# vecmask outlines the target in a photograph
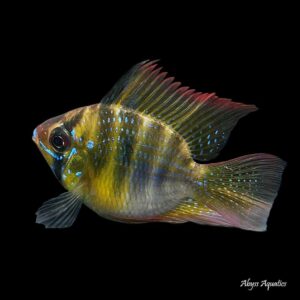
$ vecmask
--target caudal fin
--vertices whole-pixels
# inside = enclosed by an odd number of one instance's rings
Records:
[[[197,183],[200,188],[200,196],[208,207],[219,214],[233,227],[237,227],[243,229],[257,231],[262,231],[266,230],[267,220],[273,203],[278,191],[280,185],[282,173],[285,167],[286,163],[278,157],[267,154],[254,154],[241,157],[221,163],[215,163],[207,165],[199,165],[201,172],[201,178]]]

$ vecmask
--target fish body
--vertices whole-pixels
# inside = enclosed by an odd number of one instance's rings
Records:
[[[252,230],[264,230],[269,212],[276,194],[284,164],[280,159],[268,154],[254,154],[223,163],[207,164],[196,163],[194,159],[207,161],[215,157],[224,146],[231,131],[239,118],[256,109],[254,106],[231,102],[226,99],[221,99],[212,94],[197,93],[185,87],[181,87],[156,68],[156,62],[143,62],[133,67],[98,104],[76,109],[47,121],[35,129],[33,138],[58,179],[68,192],[46,202],[37,213],[37,222],[49,227],[68,227],[74,222],[82,203],[103,217],[118,221],[136,223],[156,221],[179,223],[190,221],[202,224],[229,226]]]

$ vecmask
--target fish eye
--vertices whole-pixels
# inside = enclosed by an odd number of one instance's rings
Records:
[[[68,134],[63,128],[59,127],[58,127],[54,129],[53,129],[50,135],[50,140],[49,138],[50,143],[54,149],[60,152],[62,152],[69,148],[70,144],[70,139]]]

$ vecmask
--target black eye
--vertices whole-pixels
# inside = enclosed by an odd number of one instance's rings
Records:
[[[54,149],[60,152],[62,152],[66,150],[70,145],[70,141],[68,133],[62,128],[60,127],[54,128],[50,135],[50,142]]]

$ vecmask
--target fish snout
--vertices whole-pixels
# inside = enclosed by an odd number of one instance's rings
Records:
[[[32,139],[37,145],[38,143],[38,137],[37,128],[35,128],[33,132]]]
[[[33,132],[32,139],[37,145],[39,142],[40,141],[47,137],[47,131],[44,127],[42,123],[41,125],[37,126],[34,130]]]

